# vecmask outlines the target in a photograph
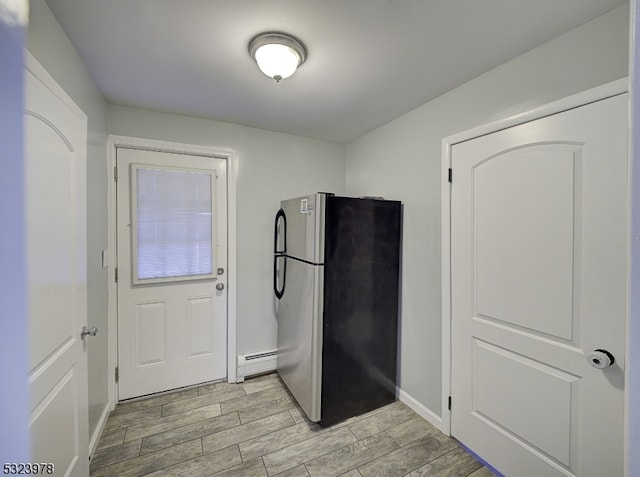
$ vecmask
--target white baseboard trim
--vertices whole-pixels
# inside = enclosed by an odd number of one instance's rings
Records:
[[[431,424],[439,430],[442,430],[442,421],[441,417],[436,414],[432,411],[419,402],[414,398],[410,395],[401,389],[398,389],[399,400],[409,407],[421,417]]]
[[[89,448],[89,455],[91,459],[94,454],[107,422],[112,407],[111,403],[106,403],[97,424],[94,432],[90,439]]]
[[[255,353],[237,356],[237,363],[236,382],[239,383],[244,382],[245,377],[276,371],[277,365],[276,350],[259,353]]]

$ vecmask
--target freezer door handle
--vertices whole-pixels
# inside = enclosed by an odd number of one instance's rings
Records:
[[[282,208],[278,210],[278,211],[275,217],[274,232],[274,254],[286,254],[286,226],[287,228],[286,214]],[[282,228],[283,246],[283,250],[278,250],[278,240],[279,236],[278,231],[278,227],[280,219],[282,219],[283,226]]]
[[[273,269],[274,293],[278,300],[280,300],[284,294],[286,279],[286,256],[285,258],[286,250],[286,215],[283,209],[279,209],[275,217],[274,234],[274,262]],[[282,287],[278,289],[278,259],[281,258],[284,262],[282,272]],[[281,219],[283,226],[281,232],[283,239],[283,249],[278,251],[278,240],[279,236],[278,231],[278,226]]]

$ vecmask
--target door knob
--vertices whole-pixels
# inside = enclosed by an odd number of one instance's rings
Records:
[[[88,328],[84,325],[81,330],[81,339],[83,339],[88,335],[92,336],[96,336],[98,331],[98,328],[94,326],[95,327]]]
[[[596,349],[588,355],[587,359],[589,363],[594,367],[598,369],[604,369],[614,364],[615,360],[614,356],[606,350],[602,349]]]
[[[220,291],[224,290],[225,287],[223,283],[218,283],[216,284],[216,288],[219,292]]]

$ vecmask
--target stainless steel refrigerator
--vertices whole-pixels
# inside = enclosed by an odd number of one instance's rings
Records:
[[[387,404],[396,400],[396,384],[401,224],[401,203],[397,201],[343,197],[325,193],[311,195],[282,201],[275,218],[274,292],[277,299],[278,335],[277,369],[280,376],[310,420],[329,425]]]

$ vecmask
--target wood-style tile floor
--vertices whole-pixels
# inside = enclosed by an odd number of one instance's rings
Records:
[[[486,477],[494,475],[459,446],[456,441],[445,436],[402,403],[397,402],[325,429],[307,420],[275,373],[247,380],[244,384],[217,383],[118,405],[109,418],[91,463],[91,477],[151,476],[280,477],[388,477],[455,476]]]

